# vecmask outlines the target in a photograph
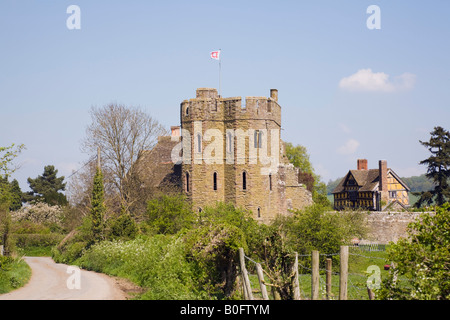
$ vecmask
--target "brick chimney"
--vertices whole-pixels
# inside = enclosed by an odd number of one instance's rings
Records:
[[[367,159],[358,159],[357,162],[357,170],[368,170],[368,163]]]
[[[385,160],[380,160],[379,163],[379,190],[381,193],[381,200],[384,200],[387,205],[388,197],[388,191],[387,172],[387,161]]]
[[[180,136],[180,126],[171,126],[171,135],[172,137],[179,136]]]

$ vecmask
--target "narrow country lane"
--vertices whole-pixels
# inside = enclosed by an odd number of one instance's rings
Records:
[[[103,274],[97,273],[91,271],[81,270],[75,267],[56,263],[49,257],[24,257],[25,261],[28,263],[32,270],[32,275],[30,281],[23,287],[16,290],[0,296],[0,300],[126,300],[126,295],[119,287],[114,279]]]

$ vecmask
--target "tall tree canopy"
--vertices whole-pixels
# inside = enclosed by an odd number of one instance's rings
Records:
[[[11,220],[9,213],[10,207],[14,200],[13,191],[11,186],[8,182],[8,178],[10,177],[11,173],[15,171],[16,167],[13,166],[13,161],[19,154],[25,148],[23,144],[18,146],[12,145],[8,147],[0,147],[0,240],[4,248],[4,255],[8,256],[10,252],[9,247],[10,246],[9,239],[10,222]]]
[[[24,195],[24,200],[29,201],[42,201],[47,203],[50,205],[66,205],[67,201],[66,196],[59,191],[65,191],[66,184],[64,181],[64,176],[57,177],[58,170],[52,165],[48,165],[44,167],[43,174],[34,179],[28,178],[27,180],[32,191],[28,192]]]
[[[103,176],[100,168],[97,168],[96,173],[94,177],[92,194],[91,207],[92,230],[94,239],[96,241],[103,239],[104,225],[104,217],[106,210],[104,202]]]
[[[301,173],[300,177],[305,180],[302,182],[307,185],[310,183],[313,185],[312,190],[309,188],[312,193],[314,203],[320,203],[324,205],[330,205],[326,195],[327,191],[326,184],[321,181],[321,177],[317,174],[315,172],[310,160],[306,147],[299,145],[294,146],[292,143],[287,142],[285,145],[285,149],[286,155],[289,161],[302,172]],[[314,181],[310,181],[307,177],[307,175],[310,175]]]
[[[158,137],[168,133],[158,122],[145,112],[138,108],[114,104],[110,104],[100,108],[92,107],[91,112],[92,123],[87,127],[86,136],[82,143],[82,148],[84,152],[91,154],[95,154],[99,147],[101,152],[102,166],[102,170],[105,177],[111,177],[112,181],[105,181],[105,183],[112,183],[120,197],[119,203],[129,205],[133,200],[133,191],[126,188],[130,178],[130,169],[142,154],[142,151],[151,149],[156,145]]]
[[[423,203],[432,204],[433,200],[437,205],[441,205],[450,200],[450,187],[449,183],[450,173],[450,132],[437,125],[430,134],[431,136],[429,141],[418,141],[428,149],[431,154],[429,158],[423,160],[419,163],[428,166],[426,176],[428,178],[434,183],[434,189],[427,192],[422,192],[421,196],[415,205],[419,208]]]

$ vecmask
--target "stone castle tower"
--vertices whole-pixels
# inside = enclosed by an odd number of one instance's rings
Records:
[[[193,210],[201,211],[203,207],[214,204],[218,201],[227,202],[251,211],[255,219],[261,222],[268,222],[279,214],[288,214],[290,209],[299,209],[312,203],[311,193],[300,183],[298,170],[288,162],[284,152],[284,143],[280,140],[281,120],[281,108],[278,102],[278,92],[275,88],[270,91],[270,97],[248,97],[244,100],[239,97],[223,98],[219,96],[216,89],[200,88],[196,90],[196,97],[182,102],[180,108],[182,147],[183,160],[181,166],[182,189],[192,204]]]

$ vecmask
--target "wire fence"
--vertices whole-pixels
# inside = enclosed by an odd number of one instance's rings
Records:
[[[362,244],[346,246],[349,253],[345,257],[346,271],[342,271],[341,261],[343,257],[342,252],[326,253],[320,253],[316,254],[318,260],[314,266],[312,254],[296,255],[296,270],[300,300],[318,299],[337,300],[341,299],[356,300],[366,300],[374,298],[372,289],[379,288],[382,278],[386,276],[392,267],[388,260],[386,244]],[[252,291],[253,299],[263,299],[262,294],[263,287],[267,286],[268,299],[278,299],[276,290],[267,267],[263,262],[258,262],[243,254],[244,259],[249,265],[250,272],[246,270],[251,288],[246,291]],[[259,279],[255,267],[258,264],[264,275],[264,279]],[[407,285],[412,280],[408,279],[398,279]],[[345,279],[345,296],[340,293],[343,289],[343,279]]]

